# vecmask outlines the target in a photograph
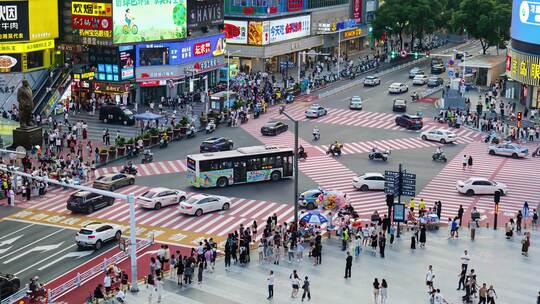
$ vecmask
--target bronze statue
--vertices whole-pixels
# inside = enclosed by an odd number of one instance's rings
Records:
[[[17,99],[19,104],[19,108],[20,126],[24,128],[25,127],[33,126],[32,112],[34,107],[33,97],[32,90],[27,80],[23,78],[21,87],[17,90]]]

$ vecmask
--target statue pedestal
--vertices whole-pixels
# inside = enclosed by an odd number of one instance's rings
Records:
[[[33,146],[38,145],[42,146],[43,138],[43,132],[41,127],[32,126],[30,127],[20,127],[14,130],[13,131],[13,142],[12,146],[15,148],[22,145],[25,149],[30,150]]]

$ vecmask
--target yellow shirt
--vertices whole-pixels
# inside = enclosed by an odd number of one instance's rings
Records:
[[[419,203],[419,209],[425,209],[425,203],[422,199]]]
[[[410,208],[414,208],[415,206],[414,198],[411,198],[410,201]]]

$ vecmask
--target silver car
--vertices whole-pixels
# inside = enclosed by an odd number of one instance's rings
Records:
[[[511,143],[501,143],[503,144],[490,145],[488,149],[488,153],[491,155],[497,155],[510,156],[516,159],[519,158],[523,158],[527,156],[528,154],[528,148],[517,144]]]

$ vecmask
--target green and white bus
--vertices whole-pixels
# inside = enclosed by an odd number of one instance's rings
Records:
[[[230,185],[264,181],[270,180],[274,181],[293,176],[293,166],[294,150],[291,148],[286,148],[275,146],[254,146],[250,147],[244,147],[229,151],[195,154],[187,156],[187,168],[186,177],[193,186],[198,188],[225,187]]]

